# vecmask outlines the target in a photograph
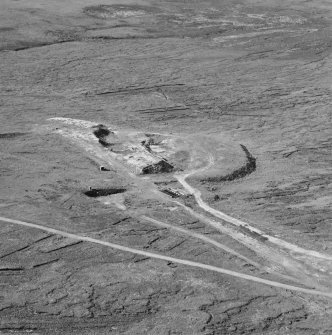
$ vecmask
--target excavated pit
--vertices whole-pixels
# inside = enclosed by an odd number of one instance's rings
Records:
[[[162,189],[161,192],[162,192],[169,196],[173,198],[179,198],[181,195],[178,193],[170,189]]]
[[[142,174],[151,174],[164,173],[168,173],[173,171],[175,167],[164,160],[162,160],[158,162],[159,163],[149,165],[143,168],[142,170]]]
[[[86,196],[94,198],[106,196],[120,193],[124,193],[126,190],[127,189],[119,188],[107,188],[105,189],[92,189],[88,191],[84,192],[84,193]]]
[[[108,142],[106,138],[108,135],[113,134],[107,127],[101,124],[97,125],[92,128],[96,128],[97,129],[93,131],[93,133],[98,139],[99,143],[105,147],[108,147],[112,145],[112,144]]]

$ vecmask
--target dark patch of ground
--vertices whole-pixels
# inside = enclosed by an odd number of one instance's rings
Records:
[[[109,188],[105,189],[92,189],[88,191],[87,191],[83,193],[89,197],[95,197],[93,198],[99,197],[106,196],[114,194],[122,193],[126,191],[125,189],[118,189]]]

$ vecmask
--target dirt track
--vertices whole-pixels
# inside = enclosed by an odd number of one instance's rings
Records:
[[[213,166],[213,158],[214,157],[210,156],[209,163],[206,167],[200,170],[187,173],[183,175],[176,175],[177,180],[191,193],[193,194],[199,206],[207,212],[214,216],[231,223],[237,226],[241,226],[245,227],[254,232],[266,238],[271,242],[279,246],[280,247],[288,249],[296,253],[304,254],[308,256],[324,259],[328,261],[332,261],[332,256],[328,255],[315,251],[302,248],[287,242],[274,237],[266,235],[260,230],[244,222],[212,208],[202,200],[200,191],[190,186],[186,181],[187,178],[192,175],[197,173],[202,172]]]
[[[318,296],[322,296],[332,298],[332,293],[318,291],[284,284],[259,278],[236,272],[225,269],[219,268],[205,264],[198,263],[186,260],[166,256],[127,247],[112,243],[94,239],[86,236],[82,236],[65,232],[44,226],[38,225],[31,223],[0,217],[0,220],[6,222],[42,230],[52,234],[56,234],[73,239],[94,243],[107,246],[115,249],[132,253],[136,254],[179,264],[192,266],[217,272],[244,279],[271,286],[300,292],[304,293]]]
[[[243,236],[243,233],[238,233],[235,231],[230,230],[229,235],[244,244],[272,262],[276,262],[304,282],[306,282],[305,278],[307,274],[313,271],[312,276],[316,276],[322,268],[331,273],[332,267],[332,256],[299,247],[293,244],[265,234],[260,230],[244,222],[212,208],[202,200],[200,191],[189,185],[186,181],[187,178],[193,175],[201,173],[210,168],[214,165],[214,158],[210,153],[208,164],[203,168],[189,172],[185,174],[178,174],[174,176],[184,188],[194,196],[198,206],[208,213],[216,217],[232,224],[236,226],[243,227],[274,244],[280,249],[285,249],[290,251],[290,255],[285,256],[281,252],[278,256],[279,250],[275,248],[270,248],[265,245],[260,245],[259,241],[252,239],[248,236]],[[309,265],[309,268],[302,268],[302,265],[298,264],[297,260],[298,260],[303,261]],[[206,216],[205,221],[211,223],[213,227],[218,227],[218,223],[210,220]],[[315,264],[316,258],[325,260],[325,264]],[[303,255],[307,258],[307,260],[301,256],[297,259],[297,254]],[[222,231],[227,233],[227,228],[223,227]],[[313,282],[309,278],[307,282],[313,284]],[[329,280],[329,276],[327,276],[326,284]],[[312,266],[312,270],[308,269]]]

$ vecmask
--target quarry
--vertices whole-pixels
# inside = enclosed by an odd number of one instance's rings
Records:
[[[324,0],[259,1],[109,0],[102,2],[95,0],[1,0],[0,5],[0,147],[1,162],[0,241],[0,334],[141,335],[220,335],[228,334],[307,335],[332,334],[331,120],[331,5]]]

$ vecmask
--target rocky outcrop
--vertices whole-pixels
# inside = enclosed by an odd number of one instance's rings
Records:
[[[148,174],[165,173],[171,172],[175,169],[174,168],[171,164],[164,160],[160,160],[158,163],[149,165],[143,168],[142,170],[142,174]]]

